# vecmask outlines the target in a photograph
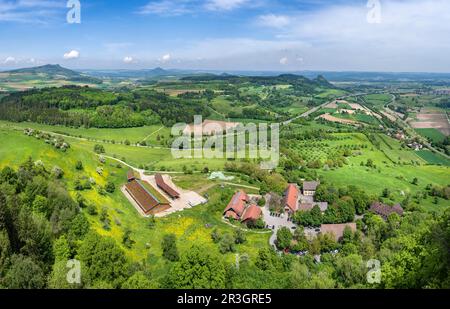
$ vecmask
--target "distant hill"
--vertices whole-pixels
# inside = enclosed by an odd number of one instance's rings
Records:
[[[90,83],[99,84],[103,82],[99,79],[68,69],[63,67],[57,64],[56,65],[48,64],[42,66],[18,69],[2,72],[13,75],[23,75],[25,74],[34,75],[38,78],[44,77],[48,79],[63,79],[74,82],[85,83]]]

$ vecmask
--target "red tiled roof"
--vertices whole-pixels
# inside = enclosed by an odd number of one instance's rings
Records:
[[[286,189],[284,203],[287,206],[294,212],[297,211],[298,201],[299,192],[298,187],[294,184],[289,184],[288,188]]]
[[[146,214],[152,210],[152,209],[160,204],[158,200],[148,193],[148,191],[143,187],[135,180],[133,180],[125,185],[125,187],[127,191],[136,202],[139,206]]]
[[[226,212],[225,215],[226,218],[233,218],[237,220],[238,218],[237,214],[231,210],[230,210]]]
[[[161,174],[155,174],[155,179],[157,186],[167,193],[171,198],[179,198],[180,194],[175,190],[167,184],[165,182]]]
[[[242,218],[242,222],[249,221],[249,220],[254,221],[258,220],[260,217],[262,213],[262,212],[261,208],[255,205],[250,205],[246,210]]]
[[[334,235],[334,236],[337,241],[342,238],[344,231],[347,226],[354,232],[356,231],[356,223],[346,223],[342,224],[322,224],[320,229],[322,234],[330,233]]]
[[[228,213],[226,212],[231,211],[235,212],[238,217],[241,217],[245,209],[245,204],[249,199],[246,193],[242,190],[241,190],[237,192],[233,195],[233,196],[226,208],[225,207],[224,213]]]

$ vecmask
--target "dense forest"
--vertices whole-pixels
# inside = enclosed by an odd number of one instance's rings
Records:
[[[128,127],[136,127],[161,123],[169,126],[179,122],[191,122],[194,115],[201,115],[205,117],[209,115],[206,105],[196,100],[189,100],[168,96],[164,94],[149,90],[138,90],[130,92],[114,92],[86,87],[66,86],[59,88],[50,88],[39,90],[35,89],[18,93],[13,93],[0,100],[0,119],[18,122],[29,121],[54,125],[63,125],[77,127],[119,128]]]

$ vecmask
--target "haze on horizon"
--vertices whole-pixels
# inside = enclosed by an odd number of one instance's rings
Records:
[[[137,0],[132,2],[96,0],[81,0],[81,24],[71,24],[67,22],[67,0],[0,0],[0,70],[28,67],[51,63],[74,69],[147,69],[155,67],[183,69],[234,71],[363,71],[392,72],[450,72],[450,0],[297,0],[291,1],[269,0]]]

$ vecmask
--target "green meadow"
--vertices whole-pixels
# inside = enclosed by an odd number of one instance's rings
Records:
[[[126,167],[111,159],[107,159],[105,163],[100,163],[98,157],[92,150],[90,142],[72,140],[70,149],[63,153],[42,141],[17,131],[0,128],[0,168],[8,165],[16,168],[30,156],[35,160],[41,160],[46,168],[50,170],[55,164],[65,171],[63,179],[74,199],[77,193],[74,189],[74,181],[79,177],[85,176],[94,178],[97,184],[90,190],[79,192],[96,210],[98,214],[93,215],[86,212],[87,216],[93,227],[99,234],[114,238],[132,260],[137,261],[146,261],[153,275],[157,277],[162,276],[166,268],[166,262],[162,257],[161,241],[164,234],[172,233],[177,236],[179,248],[181,252],[188,250],[195,243],[201,243],[212,250],[217,250],[217,245],[212,242],[210,234],[213,228],[217,228],[221,233],[233,233],[235,228],[221,221],[222,212],[237,187],[246,183],[236,178],[236,186],[225,184],[221,185],[219,181],[208,180],[206,174],[182,175],[174,176],[174,181],[186,189],[204,189],[209,197],[209,203],[161,218],[156,218],[153,224],[149,218],[142,218],[120,191],[120,187],[126,182]],[[237,253],[246,253],[251,257],[255,257],[258,249],[268,246],[269,233],[247,231],[247,243],[237,246]],[[112,194],[101,195],[98,190],[98,186],[103,186],[108,181],[114,182],[116,189]],[[131,237],[135,242],[131,249],[122,245],[122,238],[126,229],[131,229]],[[110,230],[105,230],[99,216],[104,209],[111,221],[111,226]],[[225,260],[230,263],[234,263],[235,255],[231,253],[225,255]],[[78,172],[75,168],[75,164],[79,159],[83,162],[83,170]],[[103,172],[100,176],[96,171],[98,167],[103,167]]]
[[[443,133],[436,129],[432,128],[428,128],[424,129],[415,129],[419,134],[427,138],[436,143],[444,142],[445,136]]]

